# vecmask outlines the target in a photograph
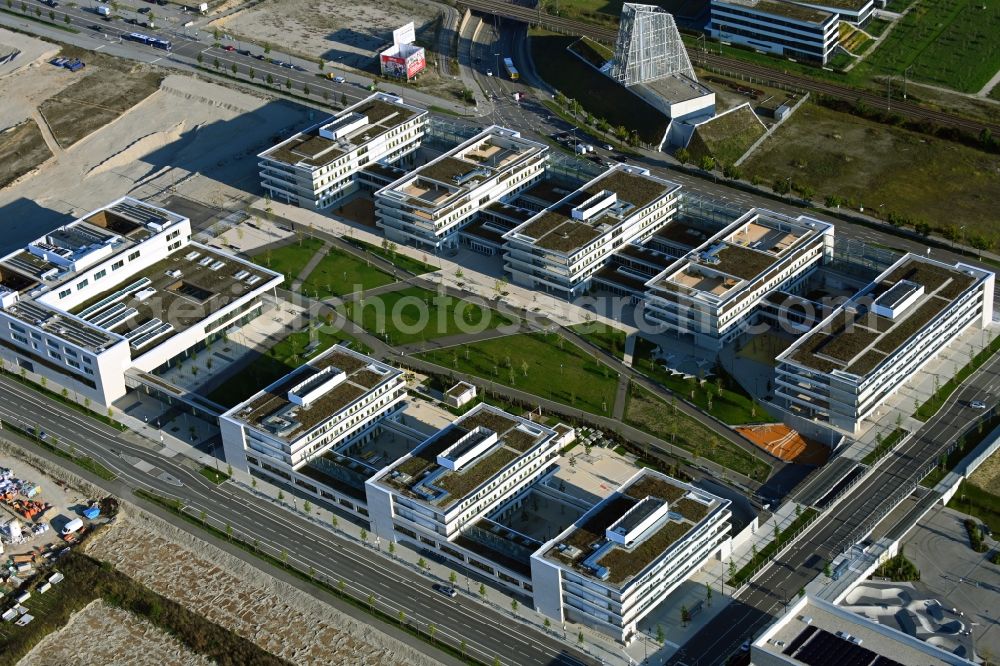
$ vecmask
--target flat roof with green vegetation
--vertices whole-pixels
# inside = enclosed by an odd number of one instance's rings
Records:
[[[395,489],[438,508],[445,509],[455,505],[522,456],[555,437],[555,432],[482,402],[468,413],[434,434],[398,464],[391,468],[379,480]],[[450,469],[439,464],[439,457],[445,454],[454,461],[460,454],[450,447],[473,447],[490,433],[495,433],[498,440],[456,469]],[[476,432],[480,427],[490,432]]]
[[[595,565],[608,568],[607,583],[613,586],[621,586],[667,552],[676,543],[688,535],[699,522],[728,503],[692,487],[656,473],[645,471],[629,484],[620,488],[577,525],[571,528],[545,553],[545,557],[555,562],[592,576],[596,576]],[[610,541],[606,531],[647,498],[659,505],[666,502],[668,514],[639,534],[635,543],[626,546]]]
[[[828,12],[779,0],[725,0],[727,4],[738,7],[749,7],[759,12],[791,19],[801,22],[817,24],[823,24],[833,16]]]
[[[464,333],[495,329],[501,326],[512,326],[515,322],[503,314],[471,302],[418,287],[408,287],[356,301],[347,305],[347,316],[373,334],[383,337],[391,345],[404,345]]]
[[[695,161],[701,161],[705,156],[712,157],[719,165],[731,165],[738,159],[767,131],[750,106],[741,106],[696,126],[687,148],[688,152]]]
[[[884,360],[890,357],[917,333],[954,303],[959,296],[985,276],[975,277],[960,269],[931,262],[915,255],[908,255],[879,281],[870,295],[875,296],[885,293],[902,280],[924,286],[924,295],[892,320],[869,311],[856,312],[854,307],[849,311],[844,305],[836,310],[826,326],[816,328],[805,335],[789,350],[788,359],[822,372],[829,372],[840,369],[863,377],[872,371]]]
[[[417,356],[422,359],[459,372],[470,374],[548,399],[598,414],[610,415],[614,403],[618,381],[616,372],[556,333],[529,333],[508,336],[427,352]]]
[[[869,212],[873,202],[885,203],[878,211],[886,216],[892,213],[912,223],[922,222],[970,242],[980,237],[988,241],[995,236],[995,202],[1000,200],[1000,156],[952,142],[870,121],[805,102],[742,166],[743,175],[771,184],[788,179],[812,191],[815,199],[821,201],[828,196],[839,198],[845,207],[856,209],[860,204]]]

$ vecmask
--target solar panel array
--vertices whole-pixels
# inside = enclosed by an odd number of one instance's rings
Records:
[[[878,654],[856,642],[810,625],[805,628],[782,652],[807,666],[904,666],[898,662]]]

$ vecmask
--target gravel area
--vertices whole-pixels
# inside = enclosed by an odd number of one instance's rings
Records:
[[[439,663],[366,623],[357,621],[288,584],[275,579],[244,562],[148,514],[133,509],[122,513],[114,527],[88,543],[87,550],[93,556],[110,562],[120,570],[164,596],[178,601],[215,622],[254,642],[271,653],[299,664],[329,664],[423,666]]]
[[[968,478],[971,483],[993,494],[1000,495],[1000,451],[996,451]]]
[[[240,11],[212,22],[211,26],[260,44],[268,43],[286,49],[292,45],[296,53],[359,68],[367,68],[376,53],[392,43],[391,31],[410,21],[414,21],[419,37],[423,28],[430,24],[438,13],[434,4],[414,2],[410,0],[375,0],[371,2],[358,3],[351,0],[266,0],[251,8]]]
[[[18,662],[18,666],[64,666],[68,664],[127,664],[134,666],[208,666],[214,662],[192,651],[168,634],[147,621],[128,612],[96,600],[74,615],[67,625],[43,638],[25,657]]]

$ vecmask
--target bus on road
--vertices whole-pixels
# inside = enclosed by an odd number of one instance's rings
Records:
[[[510,79],[515,81],[519,79],[519,74],[514,66],[511,58],[504,58],[504,64]]]

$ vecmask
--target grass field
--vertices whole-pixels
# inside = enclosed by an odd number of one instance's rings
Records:
[[[225,407],[231,407],[236,405],[307,361],[312,357],[338,342],[352,342],[352,348],[362,351],[349,335],[342,333],[334,334],[316,330],[312,339],[309,332],[303,331],[290,334],[265,353],[259,356],[241,371],[221,384],[206,397]],[[305,357],[304,351],[312,340],[319,343],[317,349]]]
[[[300,291],[315,298],[323,299],[333,296],[343,296],[361,290],[366,290],[395,282],[395,278],[373,266],[368,262],[335,247],[330,247],[323,258],[309,274],[303,282]]]
[[[624,420],[627,424],[649,433],[688,451],[696,458],[704,458],[744,475],[762,481],[770,474],[770,465],[743,449],[713,432],[699,422],[662,400],[642,387],[633,384],[630,389]]]
[[[28,119],[18,124],[0,131],[0,188],[4,187],[46,161],[52,155],[34,119]]]
[[[991,493],[969,482],[963,481],[960,486],[958,491],[948,503],[948,507],[978,518],[989,525],[994,534],[1000,534],[1000,494]]]
[[[1000,496],[1000,450],[990,456],[968,479],[970,483],[990,493]]]
[[[416,287],[411,287],[368,298],[361,302],[349,305],[348,313],[353,320],[371,333],[386,337],[389,344],[402,345],[463,333],[494,329],[498,327],[513,324],[512,320],[490,309],[449,296],[443,296],[431,291]]]
[[[285,278],[282,286],[287,289],[295,280],[302,269],[319,249],[323,246],[323,242],[315,238],[305,237],[297,241],[279,248],[269,249],[249,257],[255,262],[266,267],[283,274]]]
[[[739,107],[731,111],[697,127],[688,146],[689,152],[696,161],[707,155],[713,157],[718,164],[732,164],[748,150],[766,131],[750,107]]]
[[[424,262],[411,258],[406,255],[390,251],[384,248],[374,245],[353,238],[343,239],[355,246],[365,250],[392,263],[398,267],[412,274],[417,275],[436,270],[437,268]]]
[[[1000,68],[1000,0],[918,0],[873,53],[855,69],[873,76],[888,73],[902,74],[905,69],[911,66],[910,75],[915,79],[971,93],[978,92]]]
[[[541,78],[568,97],[579,101],[585,110],[597,117],[606,119],[613,127],[624,126],[630,130],[636,130],[645,143],[660,144],[669,120],[659,111],[638,97],[629,93],[609,77],[603,75],[566,49],[577,38],[536,30],[531,30],[530,45],[535,67]]]
[[[977,233],[991,239],[996,234],[995,203],[1000,197],[1000,157],[955,143],[876,123],[806,103],[763,144],[743,166],[744,177],[759,177],[765,184],[791,177],[794,182],[813,188],[820,202],[827,194],[844,198],[854,208],[860,205],[884,216],[892,212],[939,227],[965,225],[967,237]]]
[[[726,374],[701,383],[696,379],[686,380],[678,375],[668,373],[652,359],[653,344],[643,338],[638,338],[636,344],[634,366],[637,370],[726,424],[733,425],[771,421],[772,419],[765,409],[754,401],[739,385]],[[721,369],[717,368],[713,371],[719,373]]]
[[[608,415],[612,411],[617,385],[617,375],[606,366],[557,334],[532,333],[509,336],[420,354],[419,358],[465,373],[471,374],[551,400],[594,413]]]
[[[607,324],[596,322],[581,323],[570,327],[573,331],[599,348],[611,354],[619,359],[623,359],[626,336],[625,332]]]

